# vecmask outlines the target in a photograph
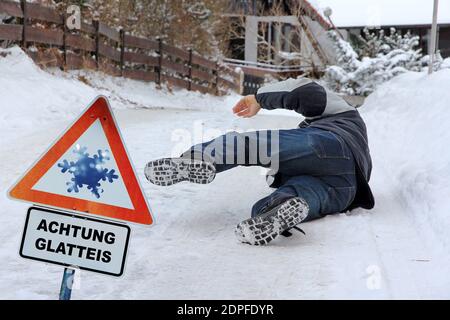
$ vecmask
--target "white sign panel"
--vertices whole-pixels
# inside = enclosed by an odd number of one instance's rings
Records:
[[[21,257],[66,266],[76,266],[82,269],[115,276],[123,275],[130,233],[130,228],[122,224],[82,217],[41,208],[32,207],[28,211],[20,252]]]

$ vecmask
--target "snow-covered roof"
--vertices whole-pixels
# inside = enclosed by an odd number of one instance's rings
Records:
[[[331,18],[336,27],[387,26],[416,25],[426,25],[431,24],[433,9],[433,0],[310,0],[310,3],[317,8],[322,15],[325,8],[330,7],[333,11]],[[450,24],[450,0],[439,0],[439,8],[438,23],[443,24]]]
[[[327,20],[320,9],[320,8],[316,2],[315,4],[315,0],[303,0],[303,6],[305,10],[307,15],[308,15],[315,20],[326,30],[330,29],[331,27],[330,23]]]

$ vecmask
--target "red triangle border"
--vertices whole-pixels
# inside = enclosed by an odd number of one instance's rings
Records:
[[[100,96],[85,111],[26,173],[11,189],[9,193],[10,198],[42,205],[90,214],[147,225],[153,224],[153,217],[130,160],[114,117],[106,97]],[[32,188],[79,138],[94,122],[99,119],[118,167],[121,176],[134,208],[129,209],[82,199],[34,190]]]

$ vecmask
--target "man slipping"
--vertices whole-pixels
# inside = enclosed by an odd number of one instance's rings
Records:
[[[235,230],[235,234],[241,242],[253,245],[266,245],[280,235],[289,236],[292,228],[298,229],[300,223],[361,207],[367,209],[374,208],[374,199],[368,183],[371,174],[372,166],[365,123],[355,108],[349,105],[339,96],[306,77],[283,81],[260,88],[256,94],[243,97],[232,110],[238,117],[249,118],[254,116],[262,109],[273,110],[278,108],[296,111],[306,118],[297,128],[288,130],[271,130],[242,133],[230,132],[211,141],[193,146],[179,158],[168,158],[156,160],[147,164],[145,171],[146,178],[155,185],[168,186],[184,181],[200,184],[210,184],[214,179],[216,174],[240,166],[262,166],[270,169],[268,179],[270,186],[276,189],[272,194],[258,201],[252,208],[251,218],[240,223]],[[269,157],[264,156],[264,150]]]

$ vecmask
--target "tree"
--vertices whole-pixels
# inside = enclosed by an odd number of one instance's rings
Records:
[[[404,35],[398,33],[392,28],[389,37],[381,32],[377,35],[371,33],[367,30],[364,31],[366,37],[360,39],[363,45],[357,49],[359,53],[359,55],[350,44],[342,39],[333,31],[329,31],[329,36],[332,40],[336,51],[337,61],[337,65],[331,66],[327,68],[324,79],[328,86],[337,92],[353,95],[362,95],[366,96],[373,92],[377,86],[399,74],[408,71],[421,71],[423,62],[421,50],[417,48],[419,41],[419,37],[411,35],[409,32]]]

